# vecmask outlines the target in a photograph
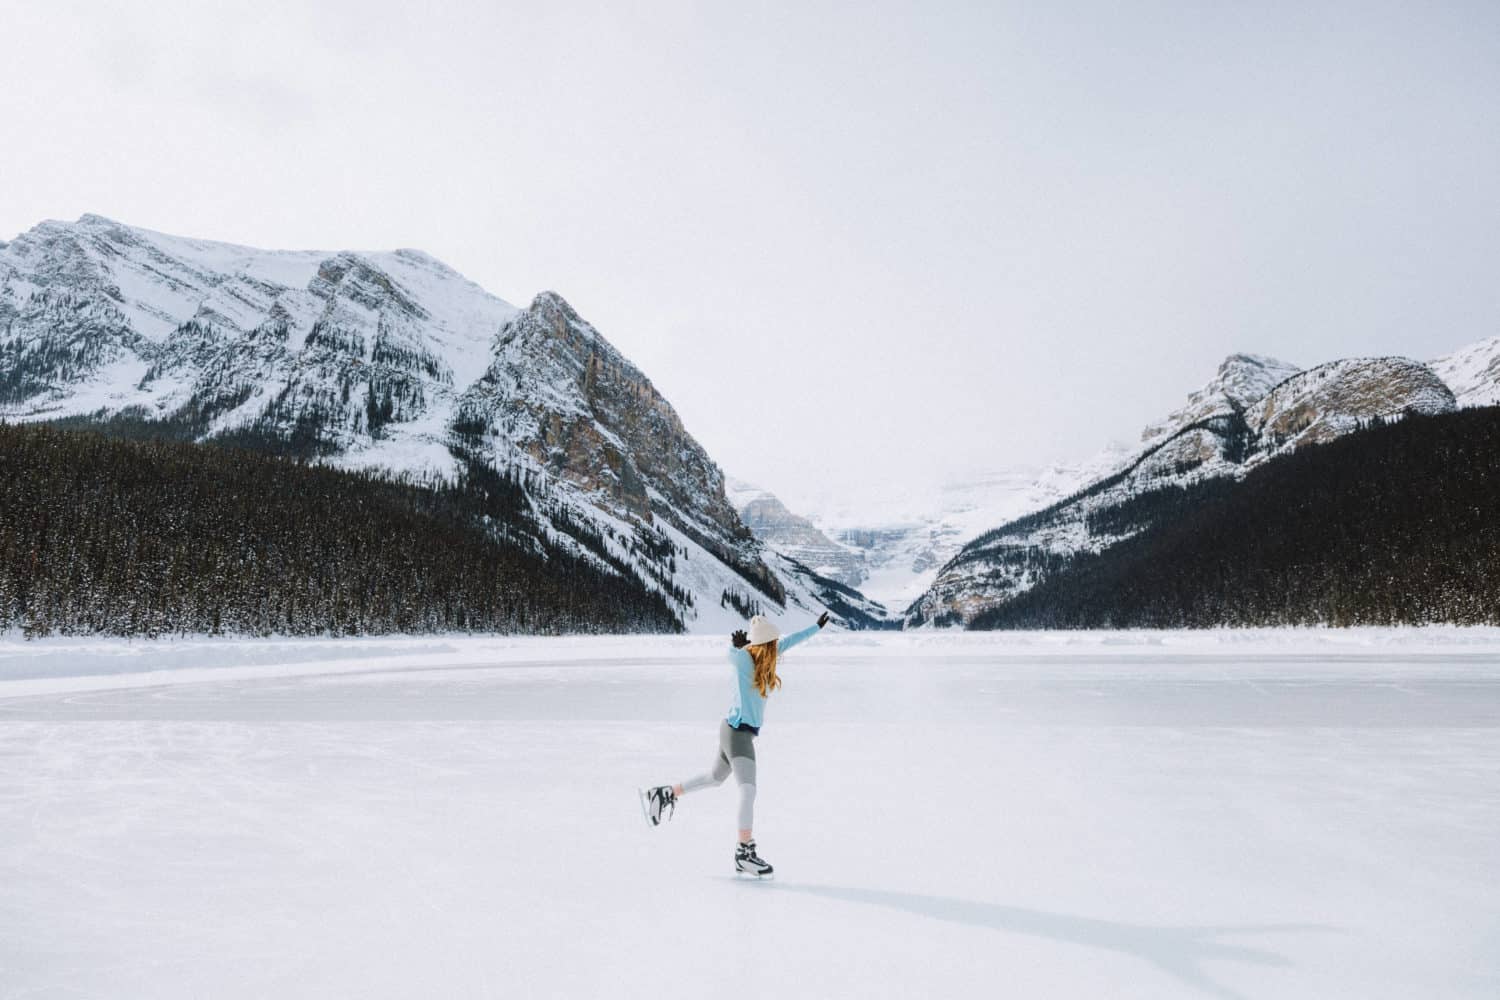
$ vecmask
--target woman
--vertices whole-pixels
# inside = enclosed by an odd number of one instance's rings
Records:
[[[710,771],[673,786],[661,786],[641,790],[642,807],[652,827],[674,814],[676,799],[689,791],[721,784],[730,773],[734,773],[739,789],[739,829],[735,863],[736,871],[760,877],[770,876],[774,868],[757,855],[752,828],[753,808],[756,791],[756,766],[754,742],[762,723],[764,707],[770,691],[780,687],[777,666],[779,656],[815,634],[828,623],[829,616],[825,611],[812,626],[783,638],[773,624],[761,615],[752,616],[748,636],[743,629],[732,633],[729,660],[735,671],[735,700],[719,731],[719,751]]]

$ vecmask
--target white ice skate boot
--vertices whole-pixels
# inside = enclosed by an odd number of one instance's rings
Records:
[[[735,865],[737,873],[758,878],[770,878],[773,874],[773,867],[757,855],[754,840],[738,845],[735,856]]]
[[[643,812],[650,826],[657,826],[665,819],[669,819],[675,811],[675,795],[671,786],[659,786],[648,789],[640,789],[639,793]]]

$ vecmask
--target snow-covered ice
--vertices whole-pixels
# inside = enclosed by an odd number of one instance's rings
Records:
[[[689,795],[660,830],[643,824],[635,786],[682,779],[708,765],[729,689],[720,643],[697,638],[44,641],[0,640],[0,998],[700,996],[1333,997],[1497,997],[1500,978],[1500,631],[823,635],[787,656],[761,739],[756,838],[779,878],[760,884],[730,878],[735,798],[727,788]]]

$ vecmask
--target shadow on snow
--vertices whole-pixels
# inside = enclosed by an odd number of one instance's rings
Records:
[[[767,882],[758,884],[777,892],[811,895],[843,902],[877,906],[926,917],[1123,953],[1147,962],[1185,984],[1226,1000],[1242,1000],[1242,995],[1211,978],[1201,966],[1208,961],[1233,961],[1269,967],[1291,967],[1294,963],[1278,952],[1225,940],[1239,935],[1333,931],[1327,926],[1300,924],[1278,924],[1192,927],[1160,926],[1125,923],[948,897],[849,887]]]

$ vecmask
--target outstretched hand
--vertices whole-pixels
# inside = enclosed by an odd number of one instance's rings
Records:
[[[824,627],[829,620],[829,613],[825,611],[821,615],[817,620],[817,625],[820,629]]]
[[[745,630],[737,630],[731,633],[731,643],[736,648],[742,648],[749,644],[748,636]]]

